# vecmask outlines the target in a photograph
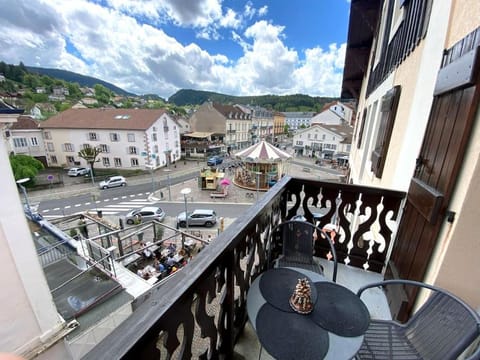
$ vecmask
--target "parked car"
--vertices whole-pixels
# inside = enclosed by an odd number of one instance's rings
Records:
[[[152,220],[163,221],[166,215],[164,211],[159,207],[155,207],[149,206],[130,211],[125,217],[125,220],[128,225],[132,225],[135,223],[135,219],[138,217],[141,222]]]
[[[222,163],[223,162],[223,158],[220,156],[216,155],[211,157],[207,160],[207,165],[210,166],[215,166]]]
[[[127,185],[126,179],[122,176],[112,176],[99,183],[99,186],[101,189],[105,189],[109,188],[122,186],[122,187]]]
[[[70,168],[68,172],[68,176],[73,177],[75,177],[89,174],[90,173],[90,169],[89,168],[79,167],[73,167],[75,168]]]
[[[196,209],[191,212],[188,212],[188,226],[203,226],[210,227],[214,225],[217,221],[217,219],[215,211],[207,209]],[[181,212],[177,217],[177,227],[186,227],[186,217],[185,212]]]

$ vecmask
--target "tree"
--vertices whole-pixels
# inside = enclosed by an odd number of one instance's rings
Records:
[[[86,161],[90,164],[91,171],[91,175],[94,176],[94,163],[95,163],[98,156],[102,151],[100,147],[86,147],[78,152],[78,156]]]
[[[107,104],[110,103],[110,99],[114,96],[113,92],[108,89],[104,86],[97,83],[94,87],[95,93],[95,97],[98,102],[103,104]]]
[[[39,171],[43,169],[44,167],[42,163],[36,159],[30,156],[21,154],[17,155],[12,154],[14,155],[10,155],[10,162],[14,176],[15,180],[26,178],[30,178],[31,181],[25,185],[34,185],[34,180]]]

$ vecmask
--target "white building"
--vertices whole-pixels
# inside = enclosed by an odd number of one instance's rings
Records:
[[[17,185],[10,169],[10,163],[5,141],[0,141],[0,168],[4,170],[0,179],[0,192],[3,202],[9,205],[0,207],[0,260],[3,270],[0,274],[0,281],[2,288],[0,295],[0,302],[2,306],[0,313],[0,351],[18,354],[27,359],[33,358],[40,359],[67,359],[71,358],[68,347],[62,338],[74,329],[60,317],[55,306],[54,301],[32,242],[32,236],[22,206]],[[0,128],[3,133],[8,125],[9,127],[23,111],[9,108],[0,100]]]
[[[342,125],[315,125],[308,128],[297,131],[293,138],[293,146],[297,154],[308,156],[312,156],[320,158],[327,158],[331,159],[335,154],[348,154],[350,151],[353,127]]]
[[[296,130],[300,128],[307,127],[309,128],[312,117],[316,114],[313,112],[282,112],[285,116],[285,122],[288,126],[290,131]]]
[[[6,127],[3,133],[8,153],[13,153],[16,155],[20,154],[32,156],[46,165],[45,146],[44,146],[42,130],[39,127],[39,122],[28,116],[22,115],[18,117],[17,121]]]
[[[177,123],[163,110],[135,109],[70,109],[59,114],[42,123],[40,127],[43,131],[48,165],[54,167],[88,166],[84,160],[78,156],[78,152],[86,147],[96,147],[102,150],[95,168],[140,169],[161,167],[173,162],[180,158],[180,135]]]
[[[316,124],[339,125],[352,125],[352,119],[354,115],[354,110],[349,106],[338,101],[327,105],[322,112],[319,113],[312,117],[310,124],[312,125]]]

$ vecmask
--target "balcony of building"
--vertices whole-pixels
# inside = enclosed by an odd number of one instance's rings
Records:
[[[276,224],[300,214],[320,227],[335,226],[337,230],[335,246],[340,265],[338,271],[337,282],[355,291],[363,284],[382,279],[387,268],[388,256],[397,228],[400,209],[406,195],[401,192],[336,183],[291,178],[286,175],[260,199],[249,211],[244,213],[197,256],[191,260],[183,270],[173,275],[172,279],[155,286],[137,303],[134,312],[99,344],[86,355],[86,359],[108,358],[162,358],[167,354],[175,358],[234,358],[237,354],[247,358],[257,356],[260,348],[257,338],[248,321],[246,300],[248,291],[254,279],[267,269],[269,253],[274,255],[280,246],[279,241],[269,241],[271,232]],[[372,315],[384,316],[388,311],[386,300],[381,292],[365,300]],[[326,259],[329,251],[328,244],[316,241],[315,257],[323,264],[327,278],[332,270],[332,262]]]

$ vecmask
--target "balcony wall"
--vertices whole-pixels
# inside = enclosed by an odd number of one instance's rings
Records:
[[[298,214],[302,214],[310,221],[316,221],[320,227],[331,224],[337,228],[336,245],[339,262],[381,273],[385,268],[399,218],[399,213],[405,194],[400,192],[327,182],[320,182],[284,177],[247,211],[243,214],[184,268],[165,284],[154,288],[137,301],[134,313],[119,326],[88,354],[85,359],[106,359],[131,358],[140,359],[177,358],[181,359],[198,358],[232,358],[235,344],[247,321],[246,297],[250,284],[267,266],[267,255],[269,247],[273,254],[281,248],[281,244],[273,242],[270,246],[268,239],[275,225]],[[327,244],[317,243],[315,256],[326,257]]]

